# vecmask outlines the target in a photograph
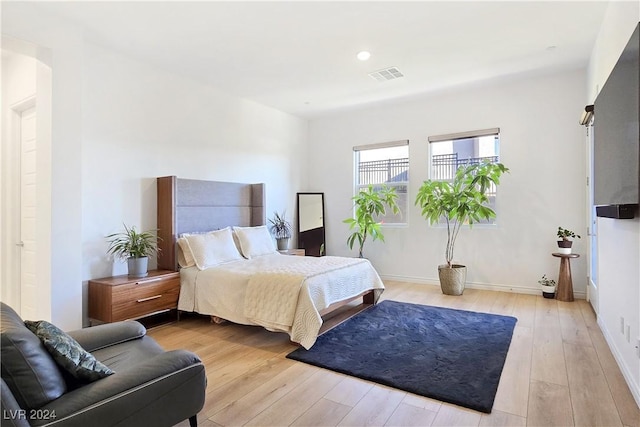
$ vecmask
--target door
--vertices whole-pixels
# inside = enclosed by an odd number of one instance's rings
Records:
[[[598,314],[598,288],[597,283],[598,271],[597,236],[597,218],[594,203],[593,175],[594,167],[593,155],[594,151],[593,120],[587,127],[588,159],[587,176],[587,202],[588,246],[588,270],[587,299],[592,306],[596,314]]]
[[[1,118],[2,142],[0,149],[1,172],[0,185],[0,198],[2,206],[2,220],[0,224],[0,233],[3,237],[0,253],[0,277],[3,285],[0,290],[1,300],[10,305],[25,318],[52,320],[51,286],[52,282],[51,250],[52,226],[51,169],[52,78],[52,70],[39,56],[51,58],[51,50],[16,39],[3,40],[2,49],[3,58],[2,67],[4,111]],[[5,49],[5,40],[11,51]]]
[[[31,106],[21,112],[19,129],[20,161],[20,241],[16,243],[21,247],[20,262],[20,314],[22,318],[33,319],[38,318],[38,290],[36,278],[36,180],[36,106]]]

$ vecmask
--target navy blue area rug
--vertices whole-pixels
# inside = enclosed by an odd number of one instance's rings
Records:
[[[301,347],[286,356],[289,358],[413,393],[487,413],[491,412],[500,377],[517,319],[512,317],[391,301],[387,300],[361,312],[320,336],[311,349],[307,350]]]

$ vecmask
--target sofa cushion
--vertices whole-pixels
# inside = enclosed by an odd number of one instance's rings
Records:
[[[27,329],[19,315],[10,306],[0,302],[1,368],[1,375],[20,406],[24,409],[31,409],[38,408],[59,397],[67,391],[67,387],[61,372],[53,359],[36,335]]]
[[[91,382],[112,375],[114,372],[95,358],[92,354],[86,351],[70,336],[52,324],[46,321],[24,321],[25,325],[39,338],[57,363],[61,367],[71,374],[75,378]]]

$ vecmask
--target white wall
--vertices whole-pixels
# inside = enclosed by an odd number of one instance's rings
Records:
[[[599,311],[598,322],[637,402],[640,407],[640,348],[640,298],[640,218],[629,220],[616,220],[605,218],[598,218],[598,265]],[[640,2],[610,2],[590,60],[587,88],[589,94],[588,103],[593,103],[599,91],[604,84],[640,19]],[[628,342],[625,333],[621,332],[620,325],[621,316],[630,328],[630,338]]]
[[[428,136],[496,127],[501,129],[501,160],[512,172],[504,177],[498,191],[498,225],[494,227],[475,226],[472,230],[463,229],[458,238],[454,259],[468,266],[467,285],[503,290],[514,290],[539,294],[538,279],[544,274],[557,277],[559,261],[550,254],[556,250],[556,230],[559,225],[586,235],[584,187],[586,174],[583,161],[586,149],[582,130],[577,122],[584,105],[585,71],[570,70],[556,75],[524,76],[492,81],[356,111],[349,111],[314,120],[310,124],[309,181],[313,186],[309,190],[326,192],[327,254],[352,255],[346,244],[348,229],[341,221],[352,213],[350,198],[353,193],[353,146],[388,141],[410,139],[410,206],[407,227],[384,228],[386,243],[366,242],[365,254],[384,277],[437,284],[437,266],[443,263],[447,229],[429,227],[413,204],[418,187],[428,176]],[[575,295],[584,298],[586,287],[586,261],[583,257],[572,261]],[[585,254],[584,241],[574,243],[575,252]]]
[[[122,222],[147,229],[156,227],[156,176],[175,175],[182,178],[254,183],[266,182],[267,217],[275,211],[295,212],[295,195],[304,181],[302,160],[306,145],[307,122],[276,110],[245,100],[229,96],[218,90],[156,69],[94,45],[86,44],[84,57],[82,182],[83,242],[83,279],[126,273],[126,265],[120,262],[112,263],[106,256],[107,243],[103,236],[122,229]]]
[[[37,45],[33,55],[51,69],[51,93],[55,95],[49,100],[51,121],[44,124],[49,126],[51,137],[48,152],[38,150],[39,154],[46,155],[48,164],[37,174],[43,178],[38,191],[49,192],[43,203],[48,203],[49,217],[46,225],[39,227],[44,236],[38,236],[38,241],[46,240],[50,256],[38,266],[49,276],[47,281],[51,294],[51,321],[63,329],[72,329],[82,326],[81,266],[82,262],[80,191],[81,179],[80,172],[81,134],[82,124],[80,120],[81,102],[82,41],[78,31],[72,23],[58,21],[52,16],[40,10],[38,3],[26,2],[2,2],[2,31],[4,35]]]

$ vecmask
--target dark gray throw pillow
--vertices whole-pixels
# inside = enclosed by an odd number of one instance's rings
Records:
[[[21,408],[26,410],[39,408],[67,393],[67,386],[60,368],[39,338],[28,329],[18,314],[9,306],[0,301],[0,345],[1,375]],[[2,398],[4,403],[5,396],[3,392]],[[3,405],[2,410],[7,409]]]
[[[23,322],[42,342],[45,347],[50,353],[58,365],[67,371],[74,377],[78,379],[91,382],[109,376],[115,372],[99,361],[91,354],[84,350],[74,339],[54,325],[46,321],[27,321]]]

